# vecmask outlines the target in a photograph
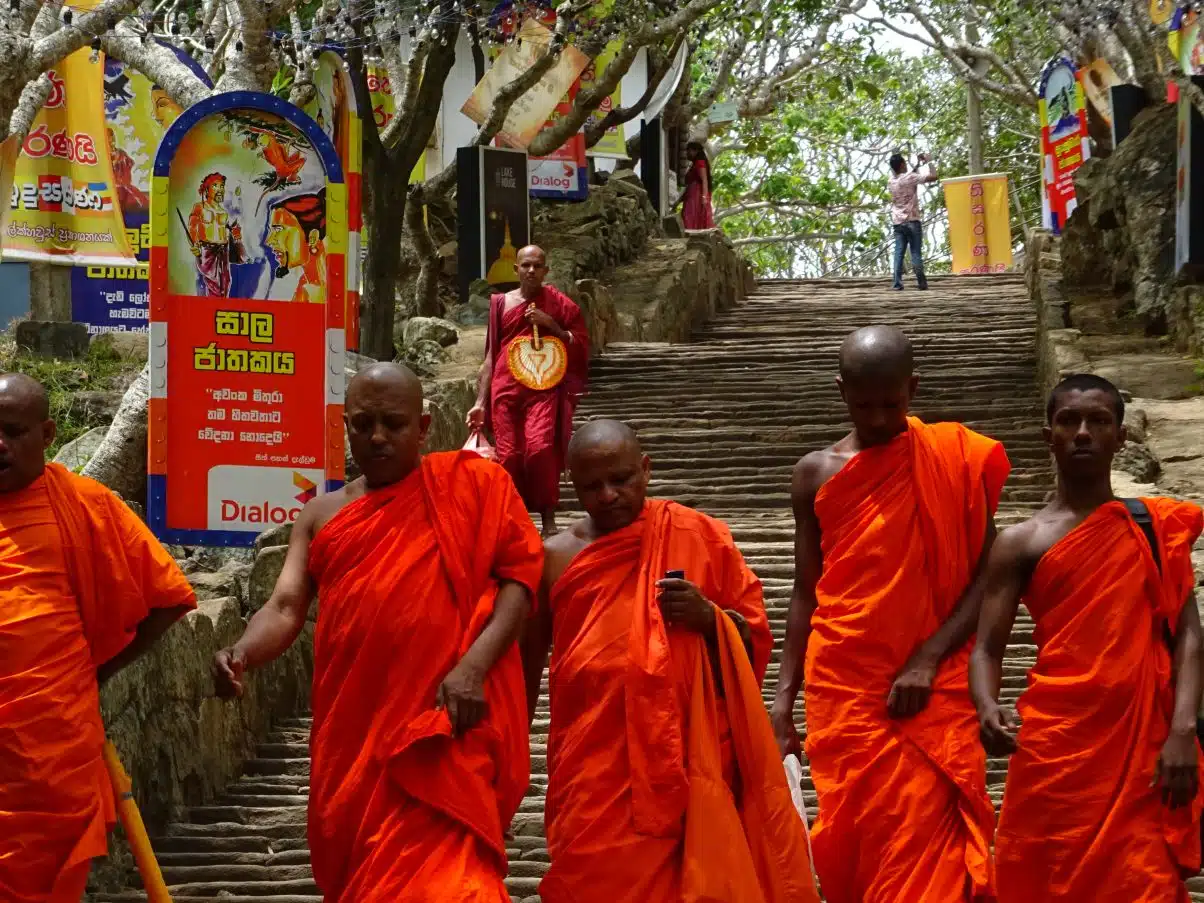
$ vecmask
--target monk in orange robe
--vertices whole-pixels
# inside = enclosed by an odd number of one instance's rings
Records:
[[[195,595],[175,562],[132,511],[107,488],[43,460],[56,431],[44,388],[28,376],[0,375],[0,899],[7,903],[78,903],[85,888],[92,859],[107,854],[106,833],[115,823],[116,810],[111,783],[102,758],[104,731],[99,708],[99,685],[148,649],[173,622],[195,606]]]
[[[1012,754],[996,840],[998,903],[1189,903],[1184,879],[1200,869],[1201,765],[1196,723],[1201,696],[1201,623],[1193,596],[1192,546],[1202,531],[1202,512],[1196,505],[1164,498],[1119,501],[1113,494],[1110,477],[1112,457],[1125,442],[1123,399],[1111,382],[1082,373],[1065,379],[1050,395],[1046,434],[1060,477],[1055,498],[1033,518],[1004,532],[992,550],[986,574],[986,592],[970,674],[984,744],[993,755]],[[997,703],[1004,653],[1017,607],[1022,600],[1035,620],[1038,655],[1018,707],[1023,726]]]
[[[679,903],[684,900],[732,903],[818,903],[802,819],[794,808],[759,690],[772,647],[759,581],[748,568],[723,524],[680,505],[646,498],[649,465],[632,430],[614,421],[593,421],[577,432],[569,450],[570,474],[588,516],[546,543],[545,599],[525,641],[529,711],[533,715],[550,638],[552,648],[546,830],[552,866],[539,887],[543,903]]]
[[[239,692],[242,672],[276,658],[301,632],[315,590],[320,602],[315,644],[309,838],[314,875],[329,903],[392,903],[403,900],[449,903],[509,903],[503,835],[529,783],[529,755],[522,668],[516,641],[542,573],[543,553],[538,534],[504,469],[468,451],[419,456],[431,419],[423,410],[421,384],[409,369],[381,362],[362,370],[348,385],[345,414],[351,451],[364,476],[307,504],[294,526],[284,568],[271,598],[233,648],[218,653],[218,692]]]
[[[806,455],[794,469],[792,492],[796,521],[796,572],[780,675],[771,715],[783,754],[800,747],[792,714],[805,661],[806,748],[820,808],[811,839],[821,886],[828,903],[961,903],[992,900],[989,850],[994,816],[985,785],[985,763],[967,685],[968,656],[982,596],[974,580],[994,536],[994,512],[1010,466],[1001,445],[956,423],[925,424],[906,415],[918,383],[910,342],[897,328],[869,327],[850,334],[841,347],[838,384],[855,429],[832,447]]]

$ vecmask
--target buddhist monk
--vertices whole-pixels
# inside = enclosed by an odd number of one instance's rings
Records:
[[[1164,498],[1118,501],[1110,483],[1111,461],[1125,441],[1123,399],[1112,383],[1091,374],[1064,379],[1050,395],[1044,434],[1056,464],[1059,480],[1053,500],[1029,520],[1003,532],[991,552],[985,578],[986,592],[970,672],[984,744],[993,755],[1012,754],[996,841],[998,903],[1189,903],[1184,879],[1200,870],[1200,754],[1195,725],[1201,697],[1200,666],[1201,625],[1193,595],[1192,545],[1202,532],[1202,512],[1196,505]],[[1037,657],[1018,707],[1021,723],[998,703],[1003,656],[1017,608],[1022,600],[1034,619]]]
[[[235,646],[218,654],[215,666],[220,692],[239,693],[244,672],[277,658],[301,633],[315,591],[320,603],[315,637],[309,835],[314,876],[329,903],[392,903],[398,899],[447,903],[510,903],[503,881],[507,867],[502,835],[529,783],[529,756],[522,669],[516,639],[542,574],[543,554],[538,534],[504,469],[470,452],[420,454],[430,423],[417,377],[399,364],[376,363],[360,371],[348,384],[345,413],[350,450],[363,475],[340,490],[315,498],[304,507],[293,528],[285,563],[272,596]]]
[[[772,646],[759,580],[750,572],[724,524],[678,504],[646,498],[650,464],[631,429],[615,421],[587,423],[571,440],[568,457],[570,475],[586,516],[547,542],[542,602],[524,644],[529,712],[533,715],[550,640],[552,646],[546,825],[551,866],[539,889],[543,903],[679,903],[684,900],[748,903],[818,903],[802,821],[794,807],[759,690]]]
[[[994,513],[1010,465],[1000,444],[955,423],[926,424],[907,415],[918,385],[910,340],[894,327],[871,326],[850,334],[841,345],[837,383],[854,428],[831,447],[805,455],[794,469],[791,492],[796,524],[796,569],[780,675],[771,714],[783,755],[800,747],[792,712],[805,667],[806,747],[820,810],[811,838],[820,881],[827,903],[962,903],[991,900],[989,845],[995,817],[985,787],[985,763],[967,683],[968,658],[982,594],[975,581],[995,534]]]
[[[135,514],[107,488],[45,461],[45,452],[57,436],[44,387],[25,374],[0,374],[0,899],[7,903],[79,903],[93,859],[107,854],[106,832],[115,822],[115,800],[102,755],[105,734],[99,711],[99,685],[144,653],[173,622],[195,606],[195,595],[177,565]]]
[[[549,270],[544,251],[533,244],[518,251],[518,289],[491,297],[485,358],[479,373],[477,401],[466,417],[470,429],[488,428],[493,434],[498,462],[508,471],[529,509],[540,513],[544,537],[555,534],[560,485],[575,408],[586,387],[589,353],[589,334],[578,305],[555,288],[542,284]],[[533,330],[538,330],[542,344],[537,351],[532,343]]]

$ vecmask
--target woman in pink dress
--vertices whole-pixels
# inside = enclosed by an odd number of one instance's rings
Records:
[[[691,166],[686,175],[686,185],[683,197],[683,206],[682,217],[685,228],[691,230],[703,230],[715,227],[711,203],[712,183],[710,164],[702,144],[692,140],[686,147],[687,158],[691,161]]]

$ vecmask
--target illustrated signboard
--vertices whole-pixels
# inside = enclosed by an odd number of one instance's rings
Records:
[[[134,256],[126,238],[114,173],[107,149],[102,60],[85,47],[71,54],[46,75],[51,83],[50,95],[25,138],[16,164],[8,202],[0,219],[3,253],[6,258],[65,264],[134,264]],[[95,4],[85,1],[73,7],[81,14]]]
[[[579,130],[551,154],[544,157],[529,157],[528,166],[529,193],[532,197],[556,200],[584,200],[588,195],[588,168],[584,133]],[[556,107],[545,126],[551,128],[560,117],[570,114],[578,89],[578,83],[573,83],[565,97]]]
[[[343,57],[332,49],[320,52],[312,78],[316,94],[304,110],[319,126],[335,146],[342,166],[348,197],[348,248],[346,264],[346,347],[353,351],[359,349],[359,323],[362,214],[362,149],[361,124],[352,80],[344,65]]]
[[[340,486],[344,475],[343,427],[346,258],[348,241],[347,190],[336,148],[317,123],[299,109],[271,95],[247,92],[217,94],[187,109],[164,137],[154,163],[151,206],[151,335],[148,462],[150,523],[161,541],[190,545],[251,545],[261,530],[295,520],[307,499]]]
[[[1074,64],[1063,55],[1050,60],[1042,71],[1039,84],[1039,111],[1043,168],[1042,180],[1046,202],[1046,228],[1059,234],[1076,206],[1074,175],[1084,160],[1090,156],[1084,94]]]
[[[948,232],[952,255],[952,272],[957,275],[979,275],[1007,272],[1013,264],[1012,239],[1010,231],[1008,178],[1006,174],[986,174],[942,180],[949,220]]]
[[[111,263],[72,267],[71,278],[72,320],[85,324],[91,334],[116,331],[147,332],[149,319],[148,265],[150,246],[149,209],[152,170],[155,154],[163,135],[182,112],[181,107],[148,78],[114,57],[104,57],[104,110],[107,135],[106,150],[111,160],[116,196],[130,249],[135,257],[136,263]],[[206,85],[210,82],[204,69],[183,52],[170,48]]]
[[[1111,128],[1113,121],[1113,113],[1111,101],[1111,88],[1123,83],[1106,58],[1097,58],[1087,65],[1080,71],[1080,79],[1087,98],[1102,120]]]
[[[467,300],[471,281],[484,277],[495,289],[508,289],[517,285],[517,251],[530,242],[529,194],[526,180],[527,158],[524,152],[510,148],[486,147],[460,148],[457,153],[458,240],[461,250],[459,274],[461,298]]]
[[[1204,75],[1204,34],[1201,29],[1204,23],[1197,12],[1188,4],[1179,4],[1171,17],[1168,33],[1168,45],[1181,70],[1186,76]]]

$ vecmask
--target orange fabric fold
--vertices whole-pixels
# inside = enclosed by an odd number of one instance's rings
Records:
[[[310,566],[320,599],[315,655],[309,836],[315,877],[329,901],[441,900],[450,903],[506,903],[503,881],[507,866],[502,837],[530,781],[524,682],[517,645],[505,653],[488,675],[485,688],[488,712],[482,724],[454,739],[446,712],[434,709],[438,685],[475,640],[492,614],[499,581],[514,581],[536,591],[542,572],[542,542],[509,478],[501,468],[469,452],[426,455],[419,469],[397,484],[371,492],[342,509],[311,541]]]
[[[539,889],[544,903],[609,903],[618,899],[655,903],[722,900],[726,903],[817,902],[801,822],[794,809],[759,690],[772,645],[759,583],[742,559],[725,525],[671,502],[651,501],[636,523],[597,540],[580,552],[551,591],[553,645],[546,824],[552,864]],[[719,645],[726,699],[716,696],[704,640],[695,633],[666,627],[657,604],[657,580],[678,568],[719,608],[740,611],[754,633],[754,663],[748,663],[734,625],[720,615]]]
[[[1012,756],[996,842],[999,903],[1070,903],[1089,899],[1103,903],[1188,903],[1183,877],[1197,873],[1200,865],[1200,817],[1204,803],[1198,795],[1191,807],[1173,811],[1163,805],[1152,782],[1161,748],[1169,734],[1174,698],[1170,652],[1162,636],[1166,622],[1173,627],[1194,583],[1190,551],[1202,528],[1201,509],[1190,503],[1147,498],[1164,568],[1161,576],[1145,537],[1119,501],[1105,504],[1057,543],[1040,559],[1024,601],[1034,619],[1038,658],[1018,707],[1022,719],[1018,752]]]
[[[893,720],[885,708],[891,684],[914,652],[953,613],[969,583],[1010,465],[1000,444],[954,423],[924,424],[910,417],[908,430],[887,445],[861,451],[822,487],[814,503],[822,534],[823,564],[805,667],[806,749],[821,809],[811,837],[817,870],[827,903],[960,903],[992,899],[989,846],[995,819],[985,786],[985,757],[978,738],[976,714],[968,693],[969,643],[946,658],[938,670],[929,704],[917,717]]]
[[[95,668],[123,650],[152,609],[195,604],[195,595],[174,561],[131,510],[105,487],[51,464],[43,476],[25,489],[0,495],[0,900],[11,903],[78,903],[93,858],[107,854],[106,831],[116,821],[113,793],[101,756],[104,741]]]

